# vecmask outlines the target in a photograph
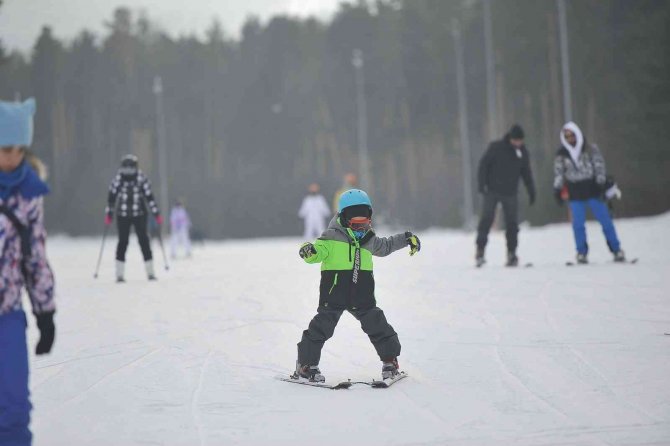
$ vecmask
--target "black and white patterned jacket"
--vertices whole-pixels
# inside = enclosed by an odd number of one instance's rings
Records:
[[[106,213],[111,216],[117,209],[119,217],[137,217],[145,215],[148,208],[154,216],[159,215],[159,210],[151,188],[151,183],[140,169],[136,175],[124,175],[119,172],[113,179],[109,187],[108,202],[106,209]]]
[[[554,163],[554,189],[561,189],[565,184],[567,187],[570,200],[585,200],[601,197],[605,186],[606,176],[606,168],[604,159],[598,147],[594,145],[590,145],[584,140],[583,147],[576,160],[572,157],[570,152],[563,146],[559,148]]]

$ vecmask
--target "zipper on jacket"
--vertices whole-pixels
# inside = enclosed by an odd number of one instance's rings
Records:
[[[329,291],[329,295],[333,293],[332,292],[334,288],[337,284],[338,280],[338,274],[340,273],[336,273],[335,276],[333,283]]]

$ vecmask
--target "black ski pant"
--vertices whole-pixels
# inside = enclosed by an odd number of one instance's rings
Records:
[[[147,232],[147,219],[146,215],[135,217],[121,217],[117,218],[117,227],[119,238],[116,253],[116,260],[123,262],[125,262],[125,256],[129,240],[131,226],[135,228],[135,229],[142,252],[144,260],[147,261],[152,260],[152,253],[150,245],[150,241]]]
[[[506,231],[507,251],[515,253],[518,245],[518,200],[517,195],[501,195],[493,193],[488,193],[484,195],[482,211],[478,226],[478,233],[476,243],[478,249],[484,250],[487,244],[490,229],[494,220],[496,208],[499,202],[502,204]]]
[[[311,321],[307,330],[303,332],[302,338],[298,345],[298,362],[302,365],[318,365],[324,343],[333,336],[335,328],[344,310],[337,310],[319,306],[317,314]],[[382,310],[377,307],[365,310],[353,309],[348,310],[360,323],[363,330],[368,336],[381,360],[389,360],[399,356],[401,348],[397,335],[392,326],[388,323]]]

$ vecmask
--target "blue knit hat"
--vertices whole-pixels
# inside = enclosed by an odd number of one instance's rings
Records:
[[[34,98],[30,98],[22,103],[0,101],[0,147],[11,146],[31,146],[33,137],[33,117],[36,105]]]

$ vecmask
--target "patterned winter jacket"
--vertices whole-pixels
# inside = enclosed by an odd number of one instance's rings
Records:
[[[25,287],[28,293],[32,306],[33,313],[38,314],[55,310],[54,291],[54,277],[47,260],[45,247],[46,235],[43,218],[43,200],[42,196],[48,189],[43,185],[43,192],[36,196],[34,191],[26,197],[19,189],[5,200],[0,199],[0,203],[10,210],[24,226],[28,228],[30,256],[27,260],[23,258],[20,235],[18,230],[9,218],[4,214],[0,212],[0,315],[21,309],[21,290]],[[30,175],[37,175],[31,170]]]
[[[593,198],[597,198],[601,196],[606,180],[606,173],[605,162],[597,146],[593,145],[588,145],[585,141],[576,163],[572,158],[568,150],[564,147],[559,148],[554,163],[554,189],[561,189],[565,183],[567,187],[570,200],[587,200]]]
[[[113,179],[109,187],[106,213],[111,216],[118,207],[118,217],[137,217],[145,215],[148,206],[151,213],[155,216],[159,214],[159,210],[151,188],[151,184],[149,180],[140,169],[135,175],[122,175],[119,171]]]
[[[313,243],[317,253],[305,259],[306,264],[321,263],[321,276],[319,305],[333,309],[362,309],[369,309],[376,306],[375,287],[372,256],[386,256],[409,245],[404,234],[399,234],[388,237],[378,237],[373,231],[369,231],[360,241],[355,239],[351,230],[342,226],[339,221],[338,217],[334,217],[325,232]]]

